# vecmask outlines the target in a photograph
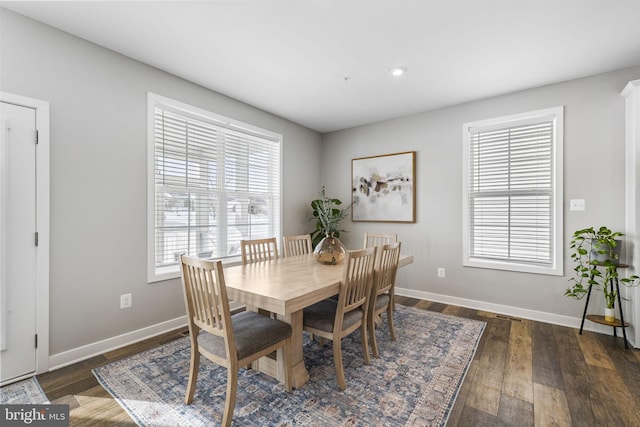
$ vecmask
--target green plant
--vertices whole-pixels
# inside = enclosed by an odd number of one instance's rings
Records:
[[[350,206],[342,209],[337,207],[342,205],[342,201],[335,198],[327,197],[324,185],[321,192],[319,193],[321,197],[312,201],[311,206],[313,210],[313,217],[309,220],[316,220],[316,228],[311,234],[312,242],[314,247],[326,236],[332,235],[339,238],[341,232],[346,232],[346,230],[342,230],[338,228],[339,222],[347,216]]]
[[[624,235],[620,232],[614,232],[602,225],[597,231],[593,227],[577,230],[573,235],[570,246],[572,259],[576,264],[574,270],[576,275],[570,279],[571,285],[566,290],[564,295],[578,300],[583,298],[588,292],[590,286],[603,292],[606,308],[613,308],[618,295],[616,289],[607,286],[611,280],[618,279],[616,247],[619,243],[618,238]],[[619,278],[619,282],[629,287],[638,285],[640,277],[633,275],[627,278]]]

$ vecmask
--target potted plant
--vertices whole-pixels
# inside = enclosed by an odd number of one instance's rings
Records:
[[[571,297],[575,299],[581,299],[588,294],[590,286],[603,292],[605,303],[605,320],[611,322],[615,320],[614,310],[615,301],[618,296],[617,290],[608,284],[613,280],[618,279],[618,268],[621,244],[622,233],[612,231],[603,225],[597,231],[592,227],[578,230],[574,233],[570,246],[572,259],[576,264],[574,270],[576,275],[570,279],[571,285],[565,292],[565,296]],[[638,285],[640,277],[633,275],[627,278],[620,278],[619,282],[629,287]]]
[[[346,230],[342,230],[338,228],[339,222],[347,216],[350,206],[343,209],[337,207],[343,205],[341,200],[335,198],[327,197],[324,185],[321,192],[319,193],[321,197],[312,201],[311,205],[313,212],[313,218],[310,220],[316,220],[316,228],[311,234],[313,246],[316,247],[322,238],[332,234],[336,237],[340,237],[340,232],[346,232]]]
[[[339,222],[347,216],[350,206],[346,208],[339,208],[342,204],[341,200],[335,198],[327,197],[324,185],[320,194],[321,197],[312,201],[311,206],[313,210],[313,217],[316,221],[316,228],[311,234],[312,242],[315,249],[314,254],[319,262],[329,264],[337,264],[343,261],[345,257],[345,248],[339,240],[340,232],[347,231],[339,229]]]

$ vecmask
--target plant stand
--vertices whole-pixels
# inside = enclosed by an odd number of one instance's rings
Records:
[[[605,320],[604,316],[596,315],[587,315],[587,310],[589,303],[592,287],[591,283],[589,286],[579,334],[582,335],[585,319],[589,320],[593,322],[613,327],[613,336],[617,338],[617,333],[616,328],[620,327],[622,330],[625,349],[629,349],[626,334],[626,329],[624,329],[630,325],[624,321],[624,318],[618,279],[617,277],[609,281],[610,290],[613,291],[614,285],[617,292],[618,306],[620,315],[620,319],[616,319],[612,322]],[[615,267],[617,268],[628,268],[629,266],[624,264],[620,264]]]

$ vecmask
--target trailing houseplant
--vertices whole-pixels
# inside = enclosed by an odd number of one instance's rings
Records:
[[[340,232],[346,232],[346,230],[339,229],[339,222],[347,216],[351,206],[344,208],[339,208],[342,204],[341,200],[335,198],[327,197],[324,185],[320,193],[320,198],[316,199],[311,202],[311,206],[313,211],[313,218],[310,220],[316,220],[316,228],[311,234],[312,241],[314,248],[326,236],[340,237]]]
[[[617,291],[608,285],[611,280],[618,279],[621,284],[628,286],[637,286],[640,282],[640,277],[633,275],[627,278],[618,278],[617,265],[618,267],[621,241],[619,238],[624,234],[620,232],[614,232],[607,227],[603,226],[596,230],[592,227],[578,230],[574,233],[570,246],[572,260],[577,264],[574,268],[575,276],[570,279],[571,285],[565,290],[565,296],[571,297],[575,299],[582,299],[588,292],[590,286],[603,292],[606,308],[612,311],[615,305],[615,301],[618,296]]]

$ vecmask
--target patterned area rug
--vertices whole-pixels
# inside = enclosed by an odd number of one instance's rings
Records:
[[[347,387],[344,392],[338,389],[334,370],[332,344],[328,342],[323,346],[305,336],[304,355],[306,365],[310,372],[310,382],[288,394],[276,380],[255,371],[241,369],[233,424],[237,426],[353,426],[358,425],[381,426],[441,426],[445,424],[485,326],[483,322],[397,305],[395,318],[397,341],[390,341],[386,322],[376,331],[381,358],[372,358],[369,366],[363,365],[359,332],[343,339],[343,354]],[[210,426],[221,422],[226,389],[226,371],[202,357],[195,397],[191,405],[183,404],[188,372],[190,348],[186,337],[96,369],[93,374],[140,426]]]
[[[0,388],[0,404],[16,404],[20,405],[31,404],[48,404],[50,403],[37,380],[35,377],[31,377],[31,378],[7,385]]]

